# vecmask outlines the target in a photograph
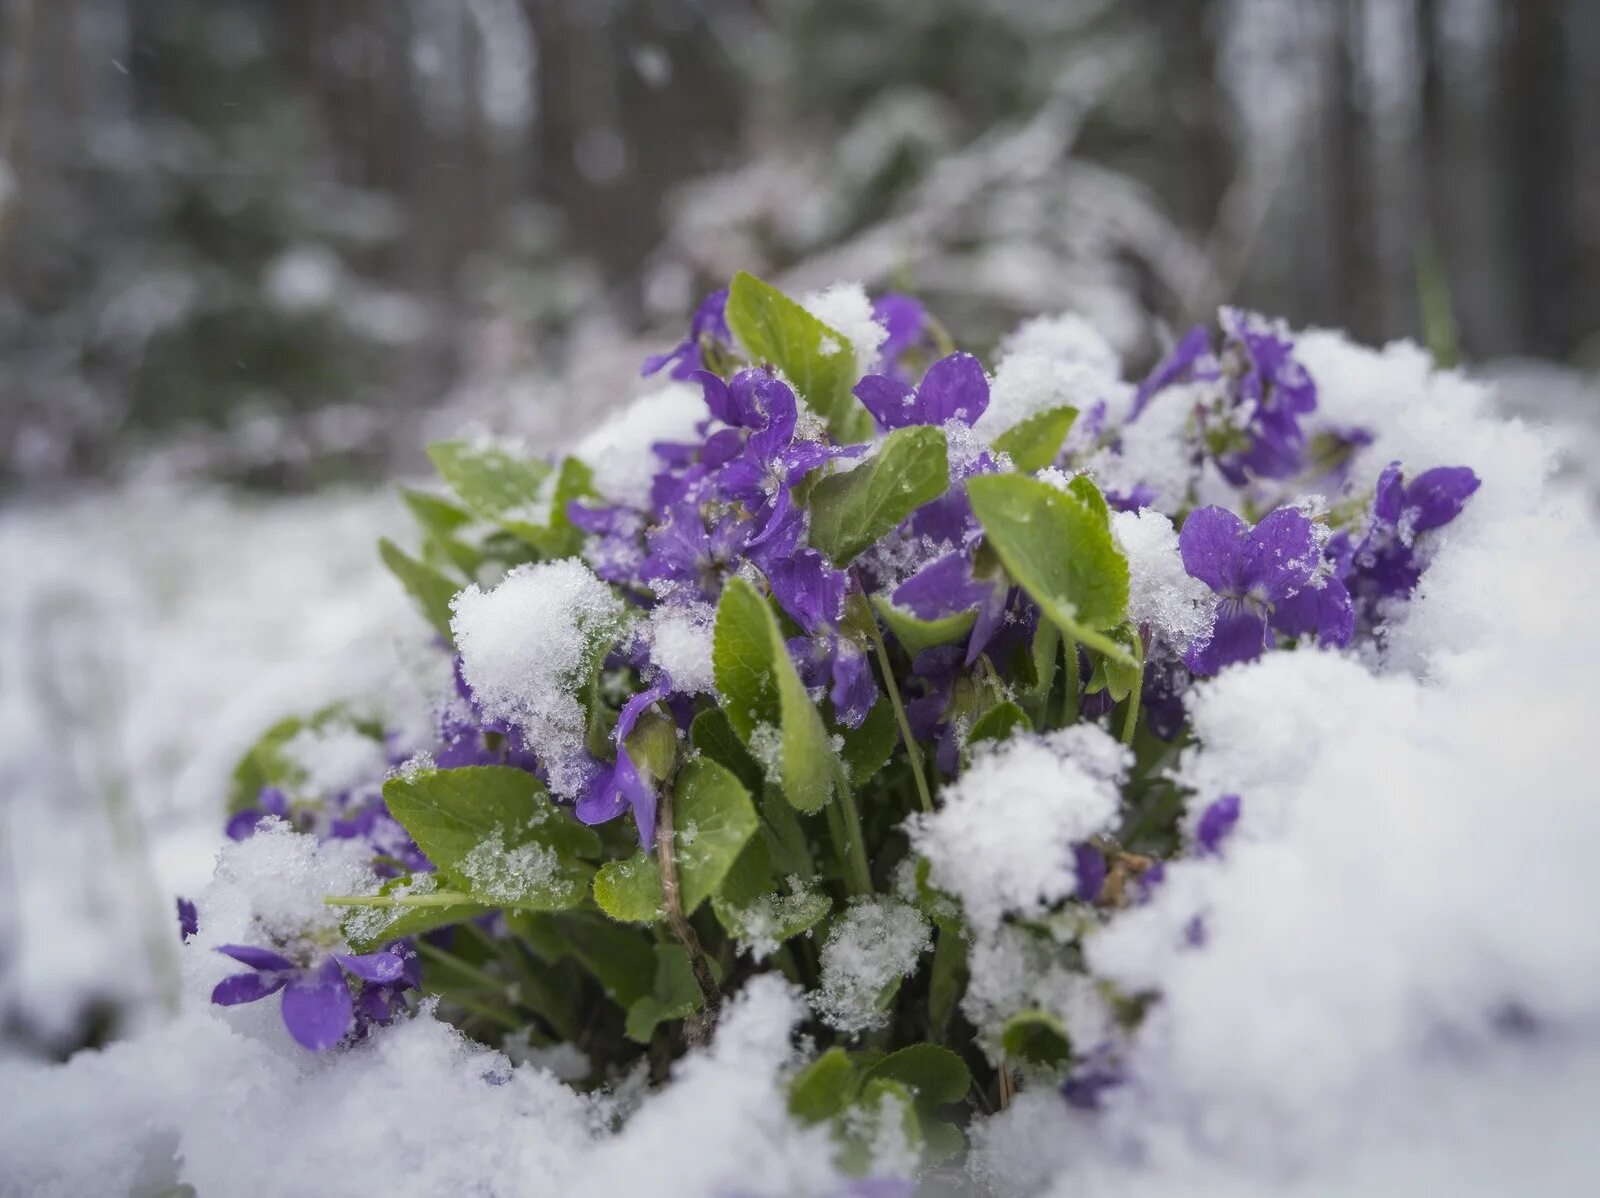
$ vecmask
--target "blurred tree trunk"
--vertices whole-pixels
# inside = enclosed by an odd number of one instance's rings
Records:
[[[1378,232],[1372,205],[1370,165],[1371,142],[1368,125],[1364,69],[1366,58],[1363,0],[1337,0],[1334,18],[1330,25],[1332,60],[1331,94],[1327,113],[1331,146],[1330,213],[1335,294],[1341,322],[1360,340],[1374,341],[1382,338],[1381,283],[1377,253]]]
[[[1580,242],[1575,212],[1574,121],[1566,54],[1566,21],[1563,0],[1501,0],[1501,85],[1505,108],[1502,129],[1507,238],[1513,246],[1514,280],[1522,326],[1520,341],[1533,353],[1564,359],[1575,347],[1577,336],[1577,248]]]
[[[1213,226],[1236,169],[1228,98],[1220,80],[1217,60],[1222,6],[1214,0],[1195,0],[1180,4],[1164,0],[1143,0],[1144,17],[1157,29],[1161,50],[1154,83],[1159,93],[1159,123],[1155,132],[1169,179],[1162,192],[1175,217],[1187,227],[1203,230]]]

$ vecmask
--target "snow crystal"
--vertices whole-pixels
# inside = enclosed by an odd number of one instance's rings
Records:
[[[535,841],[511,848],[506,845],[503,831],[497,831],[494,835],[476,844],[459,863],[459,869],[469,882],[473,893],[497,902],[511,902],[552,885],[560,872],[560,857],[554,850]]]
[[[1097,371],[1109,380],[1121,380],[1122,364],[1119,354],[1093,324],[1076,314],[1064,313],[1053,316],[1038,316],[1025,321],[1003,339],[999,348],[1002,359],[1015,355],[1035,355],[1066,362],[1077,362]]]
[[[514,724],[548,768],[551,791],[563,797],[574,798],[580,788],[585,719],[576,692],[582,681],[578,674],[592,659],[592,648],[615,633],[623,606],[607,586],[576,558],[518,566],[488,593],[471,584],[452,599],[452,633],[461,653],[463,675],[485,716]]]
[[[1094,725],[1079,725],[1043,737],[1019,736],[981,753],[961,777],[943,789],[941,806],[935,813],[914,815],[907,825],[914,849],[930,862],[930,884],[959,898],[973,927],[980,932],[994,930],[1005,915],[1040,916],[1071,893],[1077,880],[1073,845],[1105,830],[1115,820],[1119,805],[1117,777],[1126,766],[1127,751]]]
[[[203,947],[224,943],[271,943],[282,946],[316,942],[337,931],[341,913],[322,902],[326,895],[351,894],[370,888],[372,877],[367,863],[371,850],[358,842],[332,839],[319,843],[315,837],[294,832],[285,821],[268,816],[259,823],[256,834],[240,842],[228,842],[218,854],[213,881],[206,891],[201,934],[190,942]],[[237,966],[216,957],[220,972],[237,971]]]
[[[712,633],[715,611],[709,604],[686,605],[678,604],[662,604],[649,613],[645,631],[651,661],[671,677],[674,688],[679,692],[715,694],[712,654]]]
[[[801,303],[808,312],[844,336],[855,354],[858,372],[865,372],[877,362],[880,348],[888,335],[887,330],[873,318],[872,304],[864,288],[858,283],[840,283],[803,297]]]
[[[1068,404],[1083,414],[1102,401],[1121,409],[1131,400],[1132,388],[1121,380],[1117,355],[1101,340],[1098,344],[1076,335],[1070,316],[1051,321],[1035,321],[1023,326],[1007,341],[995,370],[988,407],[975,426],[990,441],[1017,424],[1049,408]]]
[[[700,387],[694,384],[675,382],[633,401],[579,441],[571,452],[594,470],[594,487],[607,501],[648,509],[651,481],[662,466],[651,448],[658,442],[683,442],[696,440],[696,425],[709,417]]]
[[[739,950],[759,962],[776,952],[780,946],[779,933],[786,925],[803,911],[813,899],[814,892],[806,887],[797,875],[791,875],[786,881],[791,893],[765,895],[744,906],[727,910],[726,915],[739,945]]]
[[[931,945],[931,929],[916,908],[886,897],[859,899],[832,928],[819,957],[822,971],[820,989],[812,994],[812,1004],[821,1018],[838,1030],[854,1034],[884,1025],[888,1017],[879,1004],[885,990],[916,968],[919,956]]]
[[[1209,400],[1215,385],[1199,383],[1165,387],[1152,397],[1137,421],[1121,426],[1121,451],[1101,450],[1086,465],[1103,490],[1131,494],[1141,482],[1156,492],[1151,506],[1171,515],[1185,507],[1196,477],[1190,428],[1195,407]]]
[[[1135,622],[1152,627],[1174,650],[1183,651],[1194,638],[1208,631],[1214,599],[1207,585],[1189,575],[1183,565],[1177,533],[1170,519],[1156,511],[1147,509],[1136,512],[1112,512],[1112,531],[1129,564],[1129,614]]]
[[[975,937],[969,951],[970,982],[961,1002],[962,1012],[978,1031],[985,1049],[993,1059],[999,1060],[999,1032],[1006,1020],[1019,1012],[1036,1008],[1053,1014],[1061,1023],[1073,1044],[1082,1052],[1104,1041],[1113,1030],[1112,1012],[1094,980],[1069,965],[1058,945],[1029,929],[1006,924],[992,934]]]

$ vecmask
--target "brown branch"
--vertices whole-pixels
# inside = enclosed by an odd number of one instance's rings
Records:
[[[669,929],[686,951],[693,974],[704,1003],[703,1009],[685,1021],[685,1036],[691,1046],[708,1044],[719,1013],[722,997],[698,937],[684,913],[677,870],[673,813],[673,790],[670,785],[662,788],[657,824],[658,860]]]

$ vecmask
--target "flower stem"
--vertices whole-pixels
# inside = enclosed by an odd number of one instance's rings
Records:
[[[842,835],[842,852],[852,891],[860,895],[872,894],[873,887],[860,819],[853,789],[842,765],[838,758],[834,756],[834,771],[839,830]]]
[[[886,646],[874,612],[869,629],[885,689],[896,717],[908,760],[912,770],[920,802],[924,812],[932,814],[934,807],[921,756],[921,748],[912,732],[891,666]]]
[[[1064,690],[1058,726],[1064,727],[1077,722],[1081,710],[1082,686],[1078,643],[1071,638],[1063,636],[1062,646],[1065,657],[1065,675]]]
[[[471,895],[448,892],[435,892],[426,894],[412,895],[328,896],[324,898],[325,905],[339,907],[410,908],[443,907],[475,903]]]
[[[673,819],[673,789],[670,785],[662,788],[658,811],[657,833],[658,837],[657,854],[669,930],[686,951],[694,978],[704,1003],[703,1010],[685,1021],[685,1035],[691,1046],[708,1044],[720,1007],[722,997],[703,949],[683,910],[675,852],[675,829]]]
[[[1143,670],[1139,669],[1128,699],[1128,707],[1124,719],[1121,735],[1121,741],[1124,745],[1131,746],[1135,736],[1142,699]]]

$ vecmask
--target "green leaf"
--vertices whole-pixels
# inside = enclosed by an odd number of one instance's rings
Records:
[[[921,1150],[923,1135],[914,1098],[907,1086],[893,1078],[879,1077],[866,1082],[849,1116],[835,1123],[835,1139],[839,1145],[836,1162],[841,1171],[859,1176],[869,1168],[884,1144],[902,1141],[912,1150]]]
[[[1040,620],[1029,647],[1029,654],[1035,681],[1024,696],[1035,703],[1046,700],[1051,692],[1060,660],[1061,634],[1056,625],[1048,620]]]
[[[864,1082],[882,1078],[893,1079],[905,1084],[912,1092],[919,1107],[928,1110],[963,1099],[971,1086],[970,1072],[960,1056],[949,1049],[938,1045],[924,1043],[910,1045],[880,1059],[865,1072]]]
[[[909,656],[914,657],[925,649],[957,641],[965,637],[973,627],[978,613],[975,607],[946,616],[930,620],[921,619],[894,605],[887,596],[876,595],[872,597],[874,607]]]
[[[758,793],[764,782],[762,767],[750,753],[722,710],[712,706],[695,717],[690,728],[690,741],[694,748],[734,773],[749,791]]]
[[[593,888],[596,904],[610,917],[621,922],[652,923],[664,917],[664,895],[656,857],[641,852],[627,859],[610,861],[601,866],[594,879]]]
[[[578,904],[588,891],[590,871],[578,858],[600,852],[600,837],[550,800],[544,787],[533,775],[511,767],[485,766],[426,771],[390,779],[384,786],[384,799],[392,815],[401,823],[446,879],[478,901],[494,905],[556,911]]]
[[[584,462],[568,456],[556,470],[542,460],[520,458],[495,447],[477,447],[457,441],[432,444],[427,451],[437,470],[473,514],[493,522],[550,559],[569,556],[581,547],[582,535],[567,516],[568,502],[592,493],[592,471]],[[423,508],[434,525],[441,523],[441,514],[435,506]]]
[[[716,682],[727,718],[771,776],[775,773],[791,805],[807,813],[820,810],[831,796],[833,751],[820,716],[790,660],[782,633],[766,602],[746,579],[731,577],[719,602],[714,630],[713,661]]]
[[[858,729],[840,728],[839,733],[844,743],[841,755],[848,777],[854,786],[859,787],[878,773],[888,761],[899,743],[900,733],[892,705],[887,698],[880,698],[874,705]]]
[[[1117,549],[1104,516],[1082,497],[1021,474],[981,475],[968,480],[967,492],[990,545],[995,549],[1011,578],[1021,585],[1065,636],[1121,660],[1132,660],[1126,650],[1103,632],[1122,621],[1128,599],[1128,567],[1125,559]]]
[[[237,763],[230,783],[228,809],[230,814],[256,807],[262,787],[276,786],[287,792],[291,801],[304,797],[298,793],[307,783],[307,771],[284,751],[286,746],[302,732],[320,732],[342,725],[381,744],[384,732],[381,726],[353,717],[342,704],[333,704],[307,716],[290,716],[278,721],[266,730]]]
[[[1015,1014],[1004,1024],[1001,1034],[1001,1045],[1007,1057],[1038,1068],[1057,1069],[1066,1064],[1071,1055],[1071,1042],[1066,1030],[1057,1017],[1041,1009],[1030,1009]]]
[[[938,931],[930,973],[929,1014],[931,1029],[935,1036],[944,1038],[957,1005],[966,988],[969,976],[968,963],[968,947],[965,937],[954,927],[941,925]]]
[[[1031,722],[1021,708],[1014,702],[1004,701],[988,709],[973,724],[967,735],[966,744],[970,747],[984,741],[1005,741],[1020,727],[1025,731],[1032,731]]]
[[[1109,507],[1101,491],[1087,474],[1077,474],[1071,478],[1068,484],[1068,491],[1079,498],[1096,513],[1102,522],[1109,526],[1110,514]]]
[[[768,850],[763,837],[753,837],[742,852],[712,900],[717,919],[731,936],[748,946],[780,944],[807,931],[832,911],[832,901],[824,894],[804,889],[785,895],[776,892],[773,884]]]
[[[399,580],[404,588],[417,602],[427,620],[449,643],[454,644],[450,625],[451,613],[450,602],[458,589],[457,583],[436,569],[409,555],[388,538],[379,540],[379,552],[384,563]]]
[[[747,580],[736,576],[728,580],[718,605],[713,630],[713,663],[716,688],[722,699],[721,709],[740,738],[748,745],[757,727],[776,725],[781,715],[771,661],[776,624],[764,599]]]
[[[918,426],[895,430],[885,438],[876,454],[861,464],[823,478],[811,492],[810,543],[842,567],[900,523],[920,506],[944,494],[950,484],[945,434],[936,427]]]
[[[749,794],[733,774],[708,758],[700,758],[688,764],[675,781],[674,812],[676,856],[681,903],[686,917],[717,890],[760,824]],[[612,918],[626,922],[650,923],[664,916],[664,900],[657,857],[640,853],[626,860],[607,862],[594,877],[594,894],[597,904]]]
[[[418,524],[431,535],[439,537],[452,537],[472,521],[471,513],[440,496],[409,488],[401,488],[400,494]]]
[[[472,902],[470,894],[460,893],[460,902],[438,906],[353,907],[347,910],[342,923],[343,933],[354,951],[360,953],[375,951],[390,941],[461,923],[493,911],[492,907]],[[387,884],[380,893],[389,896],[405,895],[412,878],[402,878]],[[441,899],[450,898],[450,892],[430,891],[430,897]],[[431,873],[413,877],[432,878]]]
[[[625,1026],[626,1036],[640,1043],[648,1044],[658,1023],[689,1017],[701,1008],[702,1000],[686,951],[676,943],[655,945],[657,961],[652,992],[636,1000],[628,1009]],[[717,972],[713,961],[713,974]]]
[[[875,1083],[890,1082],[901,1084],[910,1092],[928,1159],[934,1163],[958,1154],[965,1142],[960,1131],[939,1119],[937,1113],[938,1107],[961,1101],[971,1087],[971,1077],[966,1065],[955,1052],[937,1045],[924,1043],[911,1045],[878,1060],[864,1074],[865,1093],[870,1093]]]
[[[849,1105],[859,1086],[856,1068],[849,1054],[842,1048],[834,1046],[798,1072],[789,1084],[789,1113],[804,1124],[816,1124],[839,1115]]]
[[[625,1009],[652,991],[657,967],[655,945],[640,931],[617,924],[593,912],[578,910],[564,913],[556,917],[555,931],[566,948],[599,982],[611,999]]]
[[[755,361],[770,363],[779,368],[813,410],[825,420],[837,441],[850,444],[870,437],[873,425],[870,415],[850,392],[856,373],[855,354],[847,338],[815,317],[797,302],[748,273],[740,272],[732,281],[725,314],[730,329]]]
[[[1090,676],[1084,690],[1091,695],[1107,689],[1114,700],[1119,703],[1126,699],[1139,682],[1143,667],[1143,644],[1136,627],[1130,623],[1124,623],[1111,630],[1110,635],[1134,659],[1132,663],[1109,657],[1094,650],[1089,651],[1093,664]]]
[[[428,456],[444,480],[472,512],[516,532],[527,528],[542,529],[553,501],[552,467],[544,461],[520,458],[494,447],[474,447],[464,441],[436,442],[428,447]]]
[[[1066,437],[1078,415],[1077,409],[1070,406],[1059,406],[1039,412],[1018,423],[994,439],[994,448],[1009,455],[1018,471],[1030,473],[1051,465],[1059,454]]]

